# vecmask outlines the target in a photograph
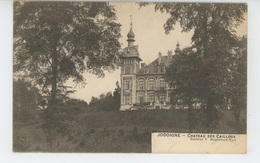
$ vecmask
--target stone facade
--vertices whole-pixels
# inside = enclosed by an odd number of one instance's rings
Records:
[[[132,26],[127,36],[128,46],[122,50],[123,56],[121,59],[122,62],[120,79],[121,77],[121,104],[120,109],[121,111],[128,110],[151,109],[171,109],[170,100],[170,93],[174,90],[169,87],[164,78],[165,72],[165,68],[170,64],[172,56],[172,51],[168,51],[167,55],[163,56],[160,52],[157,58],[151,63],[147,65],[139,62],[143,60],[139,57],[138,46],[134,45],[135,40],[135,36],[133,31]],[[178,43],[174,54],[179,53],[179,45]]]

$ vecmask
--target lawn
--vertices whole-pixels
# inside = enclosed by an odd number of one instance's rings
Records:
[[[66,127],[70,130],[70,136],[56,136],[55,138],[54,145],[50,148],[46,139],[46,137],[39,124],[18,126],[14,124],[14,151],[21,152],[33,151],[38,152],[105,152],[143,153],[143,152],[147,153],[151,152],[151,133],[154,132],[164,131],[175,132],[190,132],[188,120],[188,110],[138,110],[136,111],[126,111],[94,112],[74,114],[75,121]],[[236,128],[236,124],[231,110],[225,110],[222,114],[222,120],[219,121],[217,127],[211,132],[218,133],[237,133]],[[198,119],[198,120],[194,122],[196,127],[192,132],[198,132],[202,133],[207,131],[206,130]],[[242,133],[246,133],[245,123],[242,123],[244,127],[243,127]]]

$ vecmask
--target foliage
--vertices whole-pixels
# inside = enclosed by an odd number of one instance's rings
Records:
[[[98,97],[92,97],[92,98],[89,104],[90,109],[94,111],[109,111],[114,110],[116,109],[115,104],[114,98],[111,92],[106,93],[108,94],[101,94],[98,99]]]
[[[30,85],[31,84],[23,80],[14,80],[13,83],[13,92],[14,90],[13,99],[13,113],[14,123],[23,123],[32,122],[34,121],[36,117],[35,113],[37,109],[38,105],[38,100],[40,97],[40,96],[37,89],[34,87]]]
[[[210,3],[154,3],[156,11],[166,12],[170,15],[165,24],[164,25],[165,32],[168,33],[172,30],[178,21],[183,32],[189,32],[195,30],[191,39],[192,43],[191,47],[183,50],[178,56],[175,56],[172,64],[167,72],[166,78],[173,87],[176,87],[175,96],[173,93],[173,100],[175,103],[179,101],[191,109],[198,103],[201,108],[205,108],[206,110],[205,114],[201,116],[209,130],[213,129],[217,123],[215,121],[222,117],[219,114],[219,108],[230,108],[230,105],[236,105],[230,101],[238,101],[239,96],[243,96],[242,103],[246,102],[245,98],[246,94],[245,87],[246,83],[244,79],[246,79],[246,47],[244,47],[246,40],[242,43],[236,34],[235,28],[244,21],[247,8],[246,4],[232,4]],[[235,80],[238,76],[242,77],[242,81]],[[237,113],[241,109],[232,107]],[[241,58],[241,51],[244,51],[244,57]],[[141,3],[141,7],[147,5],[147,3]],[[243,91],[237,92],[241,87]],[[237,67],[241,67],[239,72]],[[238,66],[237,62],[242,64]],[[236,100],[232,100],[234,96]]]
[[[98,99],[98,97],[92,97],[91,101],[89,103],[89,109],[92,111],[119,111],[120,105],[120,89],[118,81],[116,83],[116,87],[113,94],[110,92],[109,92],[106,94],[101,94]]]
[[[136,139],[138,135],[138,128],[136,126],[132,129],[131,134],[131,138]]]
[[[75,120],[71,113],[67,111],[69,102],[68,94],[75,92],[63,84],[71,77],[76,84],[85,83],[83,72],[90,72],[100,77],[104,76],[104,70],[111,71],[117,68],[119,61],[119,56],[120,44],[118,40],[120,36],[120,24],[115,22],[116,16],[114,8],[105,2],[28,2],[16,1],[14,4],[14,76],[17,78],[24,78],[40,90],[44,101],[42,105],[48,103],[48,109],[42,113],[43,120],[40,125],[46,135],[46,140],[48,143],[48,147],[51,151],[55,151],[55,143],[62,137],[72,137],[69,131],[69,127]]]
[[[118,80],[116,83],[116,87],[113,93],[114,102],[116,102],[114,104],[115,110],[119,110],[120,109],[121,97],[121,92],[120,94],[121,90],[121,89],[119,85],[119,84]]]
[[[230,89],[229,93],[230,103],[230,109],[232,109],[234,113],[235,118],[237,122],[237,126],[236,127],[238,131],[242,131],[243,129],[243,124],[246,124],[246,120],[247,114],[246,116],[247,100],[247,39],[248,38],[244,37],[239,41],[239,48],[236,49],[236,53],[237,55],[234,60],[232,68],[232,83],[230,83]]]
[[[124,136],[125,132],[124,129],[119,129],[118,134],[120,136]]]
[[[24,76],[34,84],[45,89],[51,89],[50,98],[50,103],[55,104],[57,96],[57,91],[69,78],[73,78],[74,82],[79,83],[86,82],[82,74],[85,71],[95,74],[99,76],[104,76],[104,70],[112,71],[118,66],[120,44],[118,40],[120,36],[120,25],[115,22],[116,17],[114,8],[107,3],[103,2],[52,2],[28,2],[16,1],[14,4],[14,72],[17,77]]]
[[[71,112],[79,113],[82,112],[86,111],[88,107],[88,103],[83,100],[75,99],[71,99],[67,101],[64,105],[65,105],[65,109]]]
[[[67,101],[59,103],[59,105],[55,105],[55,109],[47,109],[42,115],[44,120],[42,122],[40,126],[43,130],[45,132],[49,150],[54,151],[59,150],[56,148],[58,148],[57,144],[61,141],[63,141],[63,143],[67,143],[73,145],[71,146],[75,146],[78,144],[70,141],[76,136],[72,133],[71,127],[77,120],[77,116],[80,114],[85,113],[86,109],[87,109],[88,105],[84,100],[72,99],[68,99]]]
[[[69,130],[69,124],[76,120],[74,118],[71,114],[69,114],[61,109],[63,109],[60,105],[58,108],[57,104],[54,109],[50,110],[51,109],[46,110],[43,115],[43,121],[40,125],[46,135],[46,140],[48,143],[48,147],[51,151],[54,150],[54,145],[60,137],[69,136],[71,136],[71,134]]]

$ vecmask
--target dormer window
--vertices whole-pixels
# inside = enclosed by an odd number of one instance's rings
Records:
[[[157,66],[157,72],[160,73],[164,73],[165,71],[165,66],[163,65],[159,65],[161,66]]]
[[[144,69],[144,73],[149,73],[149,70],[146,66]]]
[[[160,66],[160,72],[164,72],[165,70],[165,66]]]

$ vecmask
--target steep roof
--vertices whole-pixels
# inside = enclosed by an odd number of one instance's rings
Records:
[[[127,35],[128,39],[129,37],[133,37],[134,39],[135,35],[133,31],[131,26],[130,30]]]
[[[135,57],[139,58],[140,62],[141,61],[143,60],[139,57],[138,46],[129,46],[131,47],[127,47],[122,50],[123,56],[124,57]]]
[[[152,62],[150,64],[146,65],[142,68],[140,70],[138,73],[143,74],[145,71],[146,68],[148,70],[147,73],[144,74],[153,74],[158,73],[159,59],[159,57],[157,58]],[[168,56],[161,56],[161,63],[160,65],[168,66],[169,65]]]
[[[131,47],[127,47],[122,50],[124,51],[122,51],[124,56],[139,56],[138,47],[139,46],[133,46]]]

